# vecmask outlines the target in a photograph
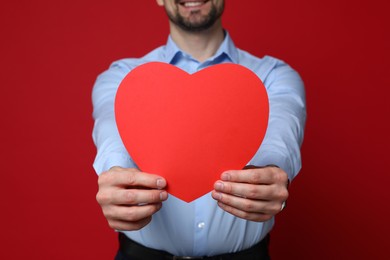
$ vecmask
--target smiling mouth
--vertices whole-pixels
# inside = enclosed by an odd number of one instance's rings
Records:
[[[198,7],[204,4],[210,0],[196,1],[187,1],[181,0],[181,1],[179,0],[178,3],[183,6],[186,7]]]

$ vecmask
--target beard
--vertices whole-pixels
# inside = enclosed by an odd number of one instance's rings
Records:
[[[193,17],[186,18],[181,15],[178,11],[174,13],[167,11],[166,12],[171,22],[172,22],[181,28],[182,30],[192,32],[198,32],[206,30],[213,26],[217,20],[221,17],[222,13],[223,13],[224,7],[218,8],[213,4],[208,14],[203,16],[198,19],[190,19]],[[191,16],[201,15],[199,10],[191,11]]]

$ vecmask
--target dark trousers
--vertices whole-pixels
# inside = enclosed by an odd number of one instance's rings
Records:
[[[143,246],[131,240],[121,233],[119,233],[119,249],[115,258],[115,260],[163,260],[186,259],[194,259],[217,260],[270,260],[268,248],[270,239],[268,235],[259,243],[248,249],[235,253],[225,254],[211,257],[187,258],[177,258],[170,254],[164,251],[156,250],[149,248]]]

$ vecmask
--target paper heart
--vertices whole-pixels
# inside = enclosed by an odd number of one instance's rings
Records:
[[[115,113],[117,126],[124,145],[135,162],[142,171],[157,174],[166,178],[168,184],[167,191],[172,195],[189,203],[212,190],[214,182],[220,178],[220,174],[225,170],[242,169],[254,155],[262,142],[267,128],[269,112],[268,97],[264,86],[260,79],[250,70],[242,66],[234,64],[221,64],[209,67],[191,75],[173,65],[157,62],[153,62],[136,67],[123,79],[117,91],[115,103]]]

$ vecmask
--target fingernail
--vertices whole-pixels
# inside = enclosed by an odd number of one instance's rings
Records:
[[[160,178],[161,179],[157,179],[157,187],[159,188],[163,188],[167,185],[166,184],[165,180]]]
[[[216,182],[215,187],[216,190],[221,191],[223,190],[224,186],[222,182]]]
[[[229,181],[231,177],[229,173],[226,172],[221,175],[221,179],[225,181]]]
[[[168,196],[167,192],[164,191],[160,193],[160,200],[162,201],[166,200]]]
[[[221,194],[217,192],[213,193],[213,195],[214,199],[219,200],[222,198]]]

